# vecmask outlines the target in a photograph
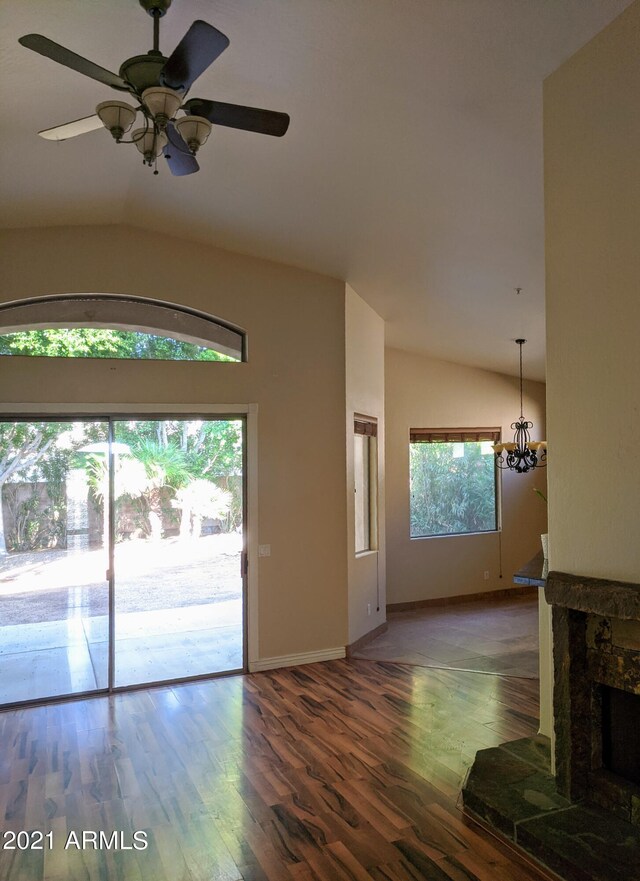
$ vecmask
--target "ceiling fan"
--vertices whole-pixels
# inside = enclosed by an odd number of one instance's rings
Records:
[[[170,7],[172,0],[138,0],[153,19],[153,50],[124,60],[117,75],[39,34],[28,34],[18,40],[23,46],[119,91],[128,93],[138,102],[136,107],[122,101],[106,101],[98,104],[94,115],[38,132],[41,137],[51,140],[63,140],[104,127],[108,129],[117,143],[134,143],[149,167],[155,165],[159,154],[163,154],[173,175],[187,175],[200,170],[195,154],[207,139],[214,124],[280,137],[286,133],[290,119],[285,113],[197,98],[184,100],[193,83],[229,45],[229,39],[213,26],[201,20],[194,21],[169,57],[163,56],[159,49],[160,20]],[[131,132],[130,140],[122,140],[132,127],[139,111],[143,116],[143,125]]]

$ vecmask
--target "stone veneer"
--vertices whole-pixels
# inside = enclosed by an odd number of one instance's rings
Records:
[[[551,572],[545,590],[546,599],[553,606],[555,751],[558,792],[572,801],[585,799],[636,825],[640,825],[640,787],[603,768],[602,733],[602,687],[607,686],[640,695],[640,585]]]

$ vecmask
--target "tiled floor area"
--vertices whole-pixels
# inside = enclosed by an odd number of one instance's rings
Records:
[[[490,600],[474,601],[462,604],[427,608],[388,614],[388,630],[355,654],[358,659],[385,660],[427,667],[437,667],[535,679],[538,675],[538,595],[519,596]]]
[[[234,600],[173,609],[123,613],[116,616],[116,685],[126,685],[192,676],[243,668],[242,647],[243,643],[242,600]],[[107,687],[108,627],[106,616],[95,616],[0,627],[0,704],[92,690]]]

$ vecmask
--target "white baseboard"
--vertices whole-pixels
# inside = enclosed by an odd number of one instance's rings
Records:
[[[250,672],[256,672],[273,669],[313,663],[330,660],[346,658],[345,646],[336,648],[319,650],[308,652],[277,657],[265,658],[249,662],[249,668]]]

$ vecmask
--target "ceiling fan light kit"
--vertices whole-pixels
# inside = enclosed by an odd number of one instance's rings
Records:
[[[105,101],[97,105],[96,109],[96,113],[106,128],[117,142],[121,140],[125,133],[131,129],[136,117],[136,110],[125,102],[117,101]]]
[[[200,169],[194,155],[208,139],[213,124],[280,137],[288,130],[289,116],[284,113],[196,98],[186,101],[186,96],[193,83],[229,45],[229,39],[213,26],[201,20],[194,21],[168,59],[159,51],[159,23],[171,4],[171,0],[139,0],[140,5],[153,17],[153,48],[145,55],[138,55],[124,60],[117,75],[39,34],[28,34],[18,40],[23,46],[117,90],[131,94],[139,106],[134,107],[123,101],[105,101],[96,106],[96,115],[40,131],[39,135],[48,140],[62,140],[105,127],[117,143],[135,143],[146,165],[153,166],[160,153],[164,154],[172,174],[179,176],[194,173]],[[139,111],[144,118],[144,126],[135,130],[128,142],[122,139],[132,127]]]
[[[138,128],[132,132],[132,141],[143,156],[145,164],[151,165],[162,152],[168,141],[166,133],[162,131],[157,131],[153,128]]]
[[[173,119],[180,108],[182,104],[182,95],[166,87],[151,87],[146,89],[142,94],[142,102],[155,121],[160,127],[164,128],[169,120]]]
[[[177,120],[175,126],[180,135],[187,144],[191,152],[195,154],[202,145],[207,141],[212,129],[212,124],[208,119],[194,115],[181,117]]]

